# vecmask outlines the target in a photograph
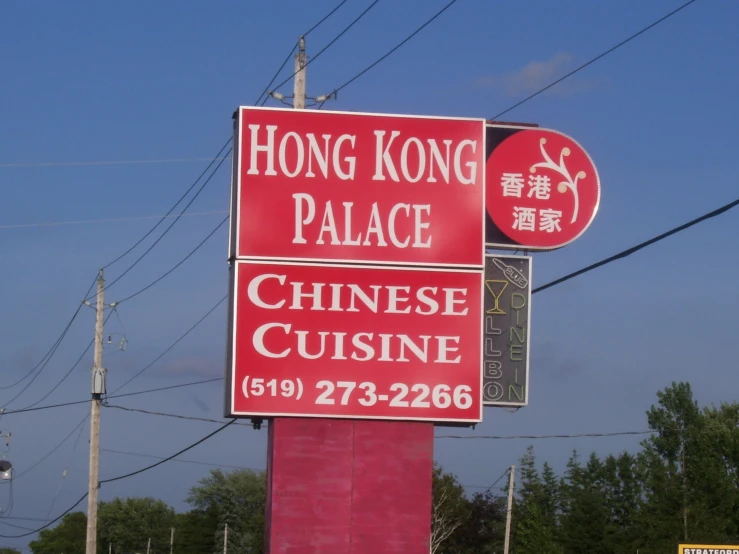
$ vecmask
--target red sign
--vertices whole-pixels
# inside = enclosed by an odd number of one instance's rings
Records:
[[[485,120],[379,115],[266,108],[241,107],[238,112],[238,126],[235,136],[235,191],[233,201],[232,257],[256,259],[354,262],[469,267],[484,267]]]
[[[597,171],[590,157],[580,145],[567,136],[553,130],[488,126],[487,135],[489,156],[486,163],[487,211],[495,227],[503,236],[488,241],[488,246],[529,250],[547,250],[562,247],[577,239],[591,224],[597,211],[600,198],[600,185]]]
[[[231,332],[227,416],[291,416],[481,422],[482,340],[482,274],[478,271],[309,264],[299,265],[284,262],[236,261],[233,270]]]

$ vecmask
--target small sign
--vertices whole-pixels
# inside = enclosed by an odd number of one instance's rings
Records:
[[[595,165],[585,150],[573,139],[556,131],[537,128],[497,125],[489,124],[486,129],[486,205],[487,209],[486,232],[486,244],[487,248],[526,250],[552,250],[565,246],[580,237],[594,220],[600,201],[600,181]]]
[[[739,545],[717,545],[695,544],[678,544],[678,554],[739,554]]]
[[[234,139],[234,184],[232,194],[231,258],[318,262],[397,264],[423,266],[476,267],[481,271],[484,263],[485,173],[485,120],[471,119],[242,107],[238,111]]]
[[[531,256],[503,256],[487,254],[486,259],[484,282],[485,288],[483,314],[483,405],[488,406],[526,406],[528,402],[530,336],[531,292]]]
[[[232,263],[232,303],[226,410],[227,417],[263,417],[286,416],[430,421],[434,422],[475,423],[482,420],[482,271],[474,270],[353,266],[338,264],[238,261]]]

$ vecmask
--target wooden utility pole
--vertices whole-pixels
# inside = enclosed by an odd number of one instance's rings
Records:
[[[224,537],[223,554],[227,554],[228,538],[228,525],[226,522],[224,529]]]
[[[150,550],[151,538],[148,538],[147,547],[147,549],[146,554],[150,554]]]
[[[296,109],[305,109],[306,91],[306,74],[305,70],[307,54],[306,53],[306,49],[305,38],[301,36],[299,40],[298,51],[295,56],[294,96],[294,100],[293,107]]]
[[[504,547],[504,554],[509,554],[510,535],[513,501],[515,466],[511,465],[509,472],[509,480],[507,508]]]
[[[173,550],[174,538],[175,528],[173,527],[171,528],[170,545],[170,554],[173,554]]]
[[[103,270],[101,269],[97,280],[96,319],[94,343],[94,361],[92,371],[92,385],[90,441],[89,463],[88,501],[86,547],[86,554],[97,554],[97,520],[99,476],[99,450],[100,410],[102,396],[105,392],[105,370],[103,366],[103,341],[104,303],[104,283]]]

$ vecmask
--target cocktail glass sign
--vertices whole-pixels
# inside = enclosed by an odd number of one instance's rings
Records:
[[[524,406],[528,404],[531,295],[531,257],[487,254],[486,258],[484,282],[485,288],[483,315],[484,320],[483,343],[483,406]]]

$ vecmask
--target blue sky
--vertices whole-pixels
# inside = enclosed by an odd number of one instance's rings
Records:
[[[285,2],[155,3],[15,3],[4,6],[0,37],[2,84],[0,88],[0,333],[0,375],[12,382],[31,368],[56,338],[100,267],[131,246],[156,220],[138,220],[38,227],[18,225],[164,214],[208,163],[203,161],[137,164],[42,166],[38,163],[211,158],[231,133],[231,113],[240,104],[253,104],[299,35],[333,7],[335,1]],[[739,383],[737,329],[739,259],[736,255],[737,215],[730,212],[649,249],[534,296],[530,406],[513,413],[490,408],[475,433],[503,435],[622,431],[646,428],[644,413],[660,390],[674,380],[690,380],[701,404],[735,400]],[[726,0],[700,1],[557,87],[505,115],[503,119],[535,123],[567,133],[586,147],[599,169],[603,191],[600,211],[588,233],[563,250],[534,255],[535,286],[568,273],[737,198],[739,178],[734,122],[739,116],[736,100],[739,4]],[[678,6],[673,0],[523,1],[461,0],[399,51],[344,90],[327,108],[375,112],[490,117]],[[226,293],[226,228],[160,285],[121,305],[105,333],[128,338],[127,350],[105,349],[110,388],[117,387],[166,348]],[[398,42],[446,3],[442,0],[381,2],[307,70],[309,95],[331,92]],[[14,516],[39,518],[58,515],[86,491],[87,425],[74,451],[75,434],[56,453],[14,484]],[[125,391],[141,390],[223,375],[226,315],[224,305]],[[164,457],[208,433],[215,426],[106,408],[102,426],[102,448]],[[9,457],[21,472],[61,441],[85,417],[86,404],[4,417],[0,427],[12,432]],[[439,440],[435,456],[465,484],[488,485],[519,457],[529,441]],[[108,292],[108,302],[124,298],[174,265],[222,219],[222,213],[184,217],[148,256]],[[189,486],[208,472],[207,466],[172,462],[135,478],[103,486],[99,497],[153,494],[181,509]],[[266,433],[234,426],[186,455],[186,459],[258,468],[265,465]],[[215,418],[222,414],[222,385],[217,383],[118,400],[119,405]],[[52,390],[92,337],[94,312],[85,308],[47,369],[9,409],[27,406]],[[638,438],[537,440],[536,453],[560,470],[572,449],[604,453],[637,448]],[[368,1],[351,0],[308,38],[308,54],[317,52],[365,8]],[[189,210],[195,213],[227,210],[230,171],[223,167]],[[45,402],[63,402],[88,398],[91,354]],[[103,451],[101,477],[117,475],[155,461]],[[110,280],[128,265],[123,261],[108,270]],[[23,547],[28,540],[1,539],[0,544]],[[13,397],[18,388],[0,392],[0,405]],[[7,503],[8,487],[0,487],[0,506]],[[2,525],[2,535],[22,531]]]

